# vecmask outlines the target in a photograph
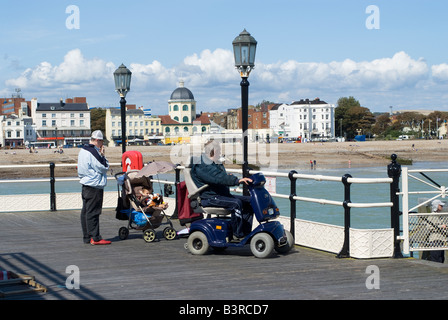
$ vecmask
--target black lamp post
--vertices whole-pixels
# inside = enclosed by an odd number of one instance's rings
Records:
[[[55,143],[57,149],[59,147],[58,142],[58,128],[59,127],[55,126],[55,138],[56,142]]]
[[[131,78],[132,72],[128,69],[122,64],[114,73],[115,85],[116,92],[117,91],[121,98],[120,102],[121,110],[121,120],[122,142],[122,153],[126,153],[126,102],[125,98],[127,93],[130,89]]]
[[[249,177],[248,158],[248,93],[249,85],[248,78],[250,73],[254,68],[255,57],[257,44],[257,41],[244,29],[234,40],[232,43],[234,52],[235,66],[240,73],[242,79],[241,83],[242,121],[243,143],[243,177]],[[249,195],[248,190],[245,184],[243,186],[243,195]]]

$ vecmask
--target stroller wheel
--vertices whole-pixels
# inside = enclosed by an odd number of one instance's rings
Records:
[[[124,240],[127,239],[127,238],[129,234],[129,230],[125,227],[121,227],[119,230],[119,238],[120,240]]]
[[[143,232],[143,237],[144,241],[148,243],[152,242],[156,239],[156,235],[155,231],[151,229],[148,229]]]
[[[175,230],[176,229],[174,229],[170,227],[166,227],[163,232],[164,237],[168,240],[174,240],[177,234]]]

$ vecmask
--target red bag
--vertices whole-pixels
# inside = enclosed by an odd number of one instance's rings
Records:
[[[190,204],[190,200],[188,197],[188,192],[185,181],[183,181],[177,184],[177,198],[178,218],[181,225],[183,226],[187,223],[189,223],[203,218],[203,214],[199,212],[194,212]]]

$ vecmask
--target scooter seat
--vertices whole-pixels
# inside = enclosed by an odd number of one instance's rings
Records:
[[[207,214],[212,214],[221,216],[226,215],[230,215],[231,213],[230,211],[224,208],[214,207],[202,207],[203,211]]]

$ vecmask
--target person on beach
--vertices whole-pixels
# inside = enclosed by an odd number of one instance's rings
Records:
[[[198,188],[206,184],[210,185],[201,194],[201,204],[206,207],[218,207],[228,209],[231,213],[231,225],[234,239],[240,239],[251,232],[253,214],[253,210],[250,204],[250,197],[246,196],[234,195],[230,193],[229,186],[236,186],[242,183],[247,184],[253,181],[249,178],[244,178],[240,179],[233,175],[227,173],[223,165],[220,161],[221,151],[219,143],[213,140],[205,143],[205,152],[201,156],[200,163],[193,163],[191,171],[192,179]]]
[[[96,130],[91,134],[90,144],[83,146],[78,155],[78,174],[82,188],[82,198],[83,204],[81,212],[81,223],[83,234],[83,241],[92,245],[108,245],[112,241],[105,240],[100,236],[99,218],[102,211],[104,188],[107,183],[107,172],[109,168],[109,163],[105,155],[105,150],[103,144],[103,135],[100,130]]]

